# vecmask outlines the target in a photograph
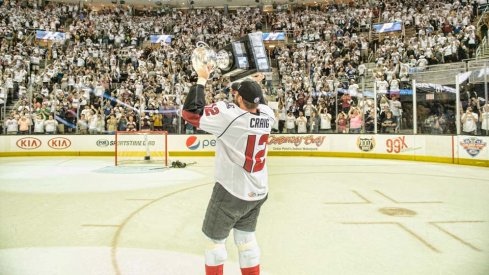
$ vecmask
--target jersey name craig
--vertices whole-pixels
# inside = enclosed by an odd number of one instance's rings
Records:
[[[269,128],[269,119],[267,118],[251,118],[250,121],[250,128]]]

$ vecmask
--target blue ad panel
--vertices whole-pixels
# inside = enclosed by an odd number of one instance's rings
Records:
[[[150,35],[150,39],[151,43],[158,44],[156,43],[161,43],[163,42],[169,44],[171,43],[172,37],[171,35]]]
[[[37,32],[36,30],[36,39],[45,40],[50,40],[61,41],[66,39],[66,34],[62,32],[58,32],[42,31],[38,30]]]
[[[372,26],[375,30],[375,31],[380,33],[391,32],[401,31],[402,29],[402,24],[399,22],[395,22],[391,23],[379,24],[375,24]]]

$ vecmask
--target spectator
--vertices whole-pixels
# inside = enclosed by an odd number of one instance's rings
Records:
[[[392,78],[389,83],[390,91],[391,96],[399,96],[400,92],[400,80],[398,79],[397,78],[395,74],[394,75],[393,73]]]
[[[42,114],[37,114],[34,120],[34,134],[43,134],[44,132],[44,125],[45,119],[44,119]]]
[[[353,107],[354,108],[351,108],[348,115],[350,128],[349,129],[349,133],[358,134],[361,132],[362,124],[362,116],[357,108]]]
[[[129,116],[129,120],[127,122],[127,127],[126,131],[137,131],[136,126],[136,121],[135,123],[134,118],[133,116]]]
[[[46,134],[56,134],[56,130],[57,130],[58,123],[53,117],[53,115],[49,115],[48,120],[47,119],[44,123],[45,131]]]
[[[462,125],[462,134],[467,135],[476,135],[477,132],[477,128],[478,116],[476,113],[472,112],[472,107],[467,107],[467,109],[465,113],[461,115]]]
[[[283,102],[283,97],[280,97],[278,105],[279,118],[278,123],[279,123],[278,128],[279,133],[283,133],[284,132],[284,128],[287,116],[287,114],[284,103]]]
[[[194,134],[194,126],[186,121],[185,124],[185,133],[188,134]]]
[[[112,134],[116,132],[117,130],[117,120],[115,115],[113,114],[112,114],[107,121],[107,129],[108,133]]]
[[[154,128],[157,131],[161,131],[163,127],[163,120],[162,122],[163,117],[161,114],[155,113],[151,115],[153,116],[152,117]],[[187,125],[186,128],[187,130],[192,130],[191,132],[193,133],[193,127],[190,123],[190,126]],[[191,129],[187,129],[188,128],[190,127],[191,125]]]
[[[19,130],[19,134],[24,135],[29,134],[29,130],[31,125],[31,122],[29,118],[28,118],[24,115],[22,115],[18,122]]]
[[[18,120],[14,117],[12,116],[8,118],[7,119],[5,123],[7,127],[7,134],[11,135],[12,134],[17,134],[18,132]]]
[[[347,120],[347,116],[344,112],[340,112],[342,113],[339,113],[337,119],[336,118],[337,129],[337,133],[341,133],[343,134],[348,133],[347,126],[348,121]]]
[[[299,134],[303,134],[307,133],[307,127],[308,121],[306,117],[305,118],[303,112],[299,112],[299,116],[296,120],[297,128],[297,133]]]
[[[118,121],[118,131],[127,131],[128,123],[127,119],[125,115],[122,115],[120,119]]]
[[[352,99],[349,93],[345,92],[341,97],[342,107],[342,112],[347,113],[349,112]]]
[[[390,111],[386,111],[385,115],[386,114],[384,119],[383,119],[381,124],[382,128],[382,133],[394,133],[397,126],[397,125],[394,118],[393,119],[392,112]]]
[[[393,117],[394,120],[396,124],[395,133],[399,133],[400,128],[400,124],[401,120],[400,118],[402,113],[402,105],[398,99],[398,98],[399,97],[395,96],[390,97],[392,98],[389,102],[389,108],[392,113]]]
[[[379,95],[380,94],[387,94],[388,92],[389,87],[389,83],[385,80],[384,76],[382,76],[380,81],[377,82],[377,87]]]
[[[318,115],[316,111],[314,111],[313,110],[312,115],[309,120],[310,133],[317,134],[319,133],[319,128],[321,123],[321,119],[319,115]]]
[[[295,131],[296,122],[296,118],[293,116],[292,112],[288,112],[288,114],[286,120],[286,132],[289,133],[293,134],[297,131]]]
[[[371,109],[367,111],[365,122],[365,129],[366,133],[374,133],[375,131],[375,118],[377,113],[372,107]]]
[[[327,111],[327,108],[323,108],[321,111],[320,116],[320,133],[332,133],[331,123],[332,117]]]
[[[88,124],[88,128],[89,134],[93,135],[98,133],[98,126],[99,126],[98,122],[99,118],[97,114],[98,113],[94,113],[90,112],[90,116],[88,118],[87,116]]]
[[[88,122],[85,116],[85,114],[81,114],[81,116],[77,123],[78,131],[79,134],[84,135],[88,134]]]
[[[274,110],[275,120],[274,119],[274,124],[272,126],[272,133],[279,133],[279,115],[278,110]]]
[[[96,129],[97,133],[101,133],[101,134],[105,133],[105,119],[101,113],[95,115],[93,116],[97,116],[96,127]]]
[[[432,124],[431,122],[432,128],[432,134],[443,134],[445,130],[446,121],[444,115],[439,116],[435,115],[434,115],[432,119]]]
[[[486,103],[483,107],[481,113],[481,125],[482,135],[489,136],[489,103]]]

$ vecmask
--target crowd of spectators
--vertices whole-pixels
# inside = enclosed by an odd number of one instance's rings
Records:
[[[358,1],[351,5],[331,5],[316,9],[302,9],[264,14],[259,8],[243,8],[225,15],[218,9],[181,10],[170,12],[137,12],[130,7],[115,7],[102,9],[97,11],[71,4],[50,4],[44,7],[17,4],[0,6],[0,101],[16,102],[14,108],[4,121],[6,134],[27,133],[65,133],[96,134],[149,129],[192,134],[196,129],[179,118],[177,112],[196,76],[190,64],[190,57],[197,41],[204,41],[216,49],[247,33],[261,30],[265,24],[278,31],[284,31],[294,38],[294,43],[276,47],[271,54],[272,60],[277,60],[280,82],[276,89],[263,85],[267,95],[273,94],[278,103],[276,132],[319,133],[346,133],[375,132],[392,133],[401,131],[403,116],[399,90],[408,79],[409,70],[432,64],[455,61],[471,56],[478,39],[472,22],[474,16],[472,6],[466,1]],[[368,30],[375,20],[388,22],[399,21],[416,32],[412,37],[396,36],[369,38]],[[230,95],[225,92],[230,83],[216,73],[206,88],[206,101],[228,100]],[[66,32],[66,42],[43,45],[32,39],[32,31],[37,29]],[[380,94],[376,111],[374,99],[362,93],[360,85],[369,73],[365,64],[370,61],[375,63],[372,73]],[[147,44],[149,34],[172,34],[172,43]]]
[[[412,130],[412,114],[409,109],[403,114],[400,91],[410,86],[410,73],[424,71],[428,65],[433,65],[459,61],[474,57],[475,51],[480,39],[476,34],[476,29],[473,22],[477,14],[477,2],[463,1],[383,1],[380,5],[365,1],[359,1],[347,6],[325,6],[321,9],[289,11],[275,14],[268,19],[274,30],[285,32],[294,38],[295,43],[275,48],[274,56],[278,61],[279,71],[281,78],[277,99],[282,103],[280,111],[281,121],[291,121],[287,115],[290,111],[293,117],[299,117],[300,112],[312,112],[303,108],[309,103],[314,107],[311,116],[317,117],[323,112],[329,114],[322,126],[329,131],[358,133],[360,124],[363,132],[373,132],[376,127],[374,122],[377,115],[377,131],[385,133],[399,132],[401,125]],[[373,37],[368,31],[375,22],[400,22],[405,28],[401,34],[378,34]],[[371,95],[363,94],[361,87],[364,81],[373,81],[379,95],[376,110]],[[436,131],[424,131],[430,133],[447,133],[454,127],[438,127]],[[369,69],[364,64],[370,61],[375,65]],[[310,120],[309,125],[316,124]],[[444,117],[440,116],[444,124]]]
[[[26,120],[34,133],[51,132],[49,115],[56,117],[58,133],[74,132],[95,134],[146,129],[177,131],[177,110],[196,75],[192,70],[189,57],[197,41],[206,41],[209,45],[218,48],[247,33],[255,31],[262,15],[258,9],[243,9],[224,17],[217,9],[182,11],[156,15],[146,14],[133,17],[133,10],[120,8],[98,10],[81,9],[76,5],[65,5],[53,4],[43,8],[54,15],[41,22],[37,22],[43,12],[30,7],[8,6],[0,7],[1,45],[1,59],[0,82],[2,99],[17,103],[14,109],[5,120],[6,132],[13,134],[23,131]],[[30,23],[33,29],[66,32],[66,41],[62,44],[52,44],[47,50],[31,40],[22,39],[21,33]],[[171,44],[149,45],[144,44],[149,34],[165,33],[173,35]],[[207,90],[209,100],[218,100],[224,85],[217,73]],[[39,70],[40,60],[50,60],[47,69]],[[28,83],[32,88],[32,100],[27,91]]]

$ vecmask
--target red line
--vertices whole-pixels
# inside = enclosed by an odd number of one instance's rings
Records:
[[[165,167],[168,166],[168,134],[165,130],[164,134],[165,140]]]
[[[117,157],[118,153],[117,153],[118,151],[117,150],[118,146],[117,148],[118,135],[119,131],[116,131],[115,136],[115,166],[117,166]]]
[[[455,164],[455,157],[454,150],[455,152],[454,145],[454,137],[452,134],[452,164]]]

